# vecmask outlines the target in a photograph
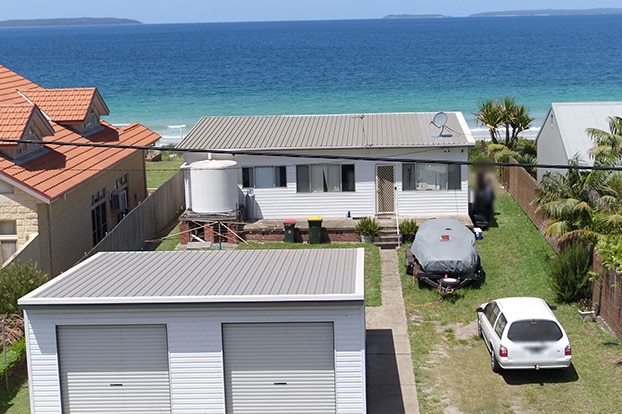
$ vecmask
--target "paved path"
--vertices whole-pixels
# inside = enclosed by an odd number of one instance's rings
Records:
[[[382,307],[367,307],[366,312],[367,341],[367,400],[368,414],[419,414],[414,374],[399,270],[399,263],[396,250],[380,250],[382,266]]]

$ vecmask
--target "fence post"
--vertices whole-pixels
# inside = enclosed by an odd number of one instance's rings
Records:
[[[3,318],[2,323],[2,337],[3,355],[3,359],[5,367],[6,367],[7,362],[6,347],[6,342],[5,325],[5,321]],[[5,385],[7,392],[9,388],[8,379],[8,370],[5,370]]]

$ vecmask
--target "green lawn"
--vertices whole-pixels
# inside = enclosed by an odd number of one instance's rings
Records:
[[[173,176],[179,169],[183,162],[183,158],[181,154],[168,151],[162,151],[162,161],[150,162],[146,162],[147,187],[151,189],[157,188]]]
[[[616,364],[622,360],[622,344],[616,347],[604,346],[606,342],[621,342],[614,337],[604,332],[597,323],[582,322],[575,306],[559,304],[555,313],[567,332],[573,347],[573,366],[566,371],[512,372],[500,375],[491,372],[487,348],[476,333],[476,307],[492,299],[509,296],[539,296],[553,304],[555,295],[548,286],[547,269],[554,252],[509,194],[501,193],[496,202],[496,223],[484,233],[483,240],[476,242],[486,276],[485,283],[478,287],[468,287],[458,290],[454,296],[441,302],[435,289],[420,289],[402,269],[402,279],[420,407],[422,413],[460,412],[465,413],[517,413],[622,412],[622,368]],[[403,258],[405,246],[399,251]]]

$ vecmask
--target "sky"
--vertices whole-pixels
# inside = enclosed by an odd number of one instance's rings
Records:
[[[407,0],[155,0],[114,0],[96,1],[74,0],[3,0],[0,9],[0,20],[73,17],[110,17],[135,19],[145,23],[235,22],[242,21],[315,20],[380,18],[389,14],[438,14],[459,17],[481,12],[511,10],[572,9],[622,7],[620,0],[595,0],[588,3],[583,0],[524,0],[519,3],[509,4],[495,0],[482,0],[476,1],[454,0],[419,1]]]

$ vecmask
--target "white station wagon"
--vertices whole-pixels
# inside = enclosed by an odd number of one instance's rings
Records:
[[[497,373],[505,369],[565,369],[571,365],[571,348],[568,337],[549,306],[543,299],[528,297],[515,297],[498,299],[482,305],[477,309],[478,325],[478,334],[483,338],[491,355],[491,366],[493,371]]]

